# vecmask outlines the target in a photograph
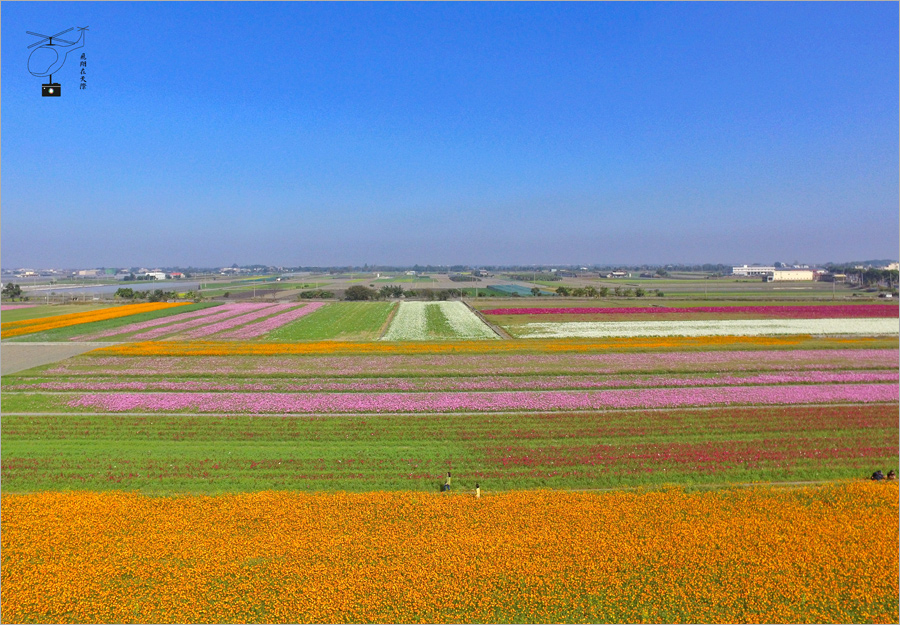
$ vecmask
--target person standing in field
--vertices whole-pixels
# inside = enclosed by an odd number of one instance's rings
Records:
[[[444,491],[450,491],[451,487],[451,474],[449,471],[445,480],[444,489]]]
[[[475,488],[475,497],[476,499],[480,498],[480,487],[479,483],[476,483]]]

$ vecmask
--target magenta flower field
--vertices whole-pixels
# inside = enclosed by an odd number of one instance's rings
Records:
[[[869,318],[898,317],[898,306],[870,304],[858,305],[809,305],[787,306],[740,306],[686,307],[587,307],[545,308],[533,307],[484,309],[479,312],[488,315],[591,315],[682,314],[707,313],[722,314],[751,314],[784,319],[812,319]]]

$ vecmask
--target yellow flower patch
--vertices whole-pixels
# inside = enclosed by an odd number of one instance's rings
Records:
[[[818,622],[896,622],[898,603],[898,491],[895,483],[859,482],[800,488],[759,487],[695,493],[681,491],[585,493],[542,491],[474,494],[368,493],[309,494],[280,492],[210,496],[147,497],[134,493],[69,492],[2,496],[2,617],[5,622]]]

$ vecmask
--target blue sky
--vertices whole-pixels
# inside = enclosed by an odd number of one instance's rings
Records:
[[[4,267],[274,264],[278,265],[666,263],[824,262],[899,256],[898,3],[78,3],[3,2],[2,7],[2,262]],[[61,98],[41,98],[41,79],[26,71],[33,31],[51,34],[73,26],[89,26],[85,45],[87,90],[78,90],[78,67],[70,61],[53,78],[64,88]]]

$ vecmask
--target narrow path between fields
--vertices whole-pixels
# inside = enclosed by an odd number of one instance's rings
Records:
[[[0,347],[0,375],[6,375],[34,367],[59,361],[102,347],[106,347],[117,344],[108,342],[77,342],[55,343],[32,342],[28,343],[10,342],[1,342]]]

